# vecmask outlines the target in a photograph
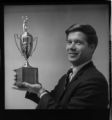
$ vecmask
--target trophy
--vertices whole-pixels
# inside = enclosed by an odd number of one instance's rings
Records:
[[[16,72],[15,79],[16,77],[14,85],[19,89],[25,88],[25,86],[23,86],[22,82],[27,82],[33,84],[38,83],[38,68],[35,68],[30,65],[28,61],[29,57],[33,55],[31,54],[35,51],[37,44],[37,37],[33,38],[33,37],[28,31],[29,27],[28,22],[29,22],[29,18],[27,16],[23,17],[25,16],[22,16],[23,20],[23,34],[17,35],[19,34],[14,34],[15,42],[16,45],[22,56],[24,57],[25,61],[24,65],[23,66],[19,68],[14,70]]]

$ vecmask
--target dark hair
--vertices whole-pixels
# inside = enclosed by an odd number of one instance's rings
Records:
[[[86,34],[87,38],[87,41],[89,45],[94,44],[95,46],[96,47],[98,43],[98,38],[95,30],[92,26],[87,24],[85,25],[78,24],[74,24],[68,28],[65,32],[68,37],[68,35],[69,33],[77,31],[84,32],[82,33]]]

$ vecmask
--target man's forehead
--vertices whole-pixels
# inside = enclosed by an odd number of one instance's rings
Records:
[[[68,39],[77,39],[81,40],[79,39],[83,40],[84,38],[84,41],[87,37],[86,34],[82,33],[84,32],[78,31],[74,31],[76,32],[72,32],[68,34]]]

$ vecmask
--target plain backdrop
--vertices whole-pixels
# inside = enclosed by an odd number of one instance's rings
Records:
[[[109,21],[108,6],[106,5],[26,5],[20,6],[22,5],[10,6],[10,5],[4,7],[4,31],[5,65],[5,109],[35,109],[36,105],[34,102],[27,99],[25,99],[25,91],[21,91],[12,89],[14,81],[14,76],[15,74],[13,70],[21,67],[24,63],[24,59],[21,55],[17,48],[15,44],[14,38],[14,34],[17,33],[18,35],[22,34],[22,25],[23,23],[22,16],[28,16],[29,18],[29,23],[30,27],[29,31],[33,36],[34,37],[38,36],[38,44],[36,49],[32,56],[29,58],[29,62],[31,66],[36,67],[38,67],[39,71],[39,80],[48,91],[52,90],[57,83],[59,79],[69,68],[71,64],[69,62],[67,58],[67,55],[65,47],[65,37],[66,39],[65,31],[68,27],[75,23],[85,24],[89,24],[93,26],[96,30],[99,39],[99,43],[97,48],[94,54],[93,59],[94,63],[98,69],[102,72],[107,79],[108,82],[109,76]]]

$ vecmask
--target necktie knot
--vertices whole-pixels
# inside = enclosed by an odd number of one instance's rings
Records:
[[[70,68],[67,73],[67,76],[71,75],[69,74],[74,72],[73,71],[72,68]]]
[[[69,75],[73,73],[73,72],[72,68],[70,68],[67,73],[66,76],[65,86],[66,88],[69,82]]]

